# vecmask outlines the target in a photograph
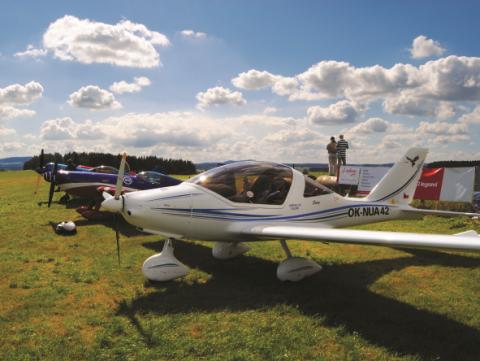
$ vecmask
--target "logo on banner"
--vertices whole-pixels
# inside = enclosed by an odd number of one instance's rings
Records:
[[[415,199],[426,200],[439,200],[442,187],[444,172],[444,168],[425,168],[422,173],[420,180],[418,181],[416,190],[414,196]]]

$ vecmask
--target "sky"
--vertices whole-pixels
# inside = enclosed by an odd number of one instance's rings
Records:
[[[196,162],[251,159],[285,162],[327,162],[325,147],[330,137],[344,134],[351,146],[347,161],[366,163],[394,161],[411,146],[430,148],[428,160],[480,160],[480,51],[478,18],[480,3],[475,1],[250,1],[86,1],[78,2],[5,0],[0,11],[0,157],[35,155],[43,148],[46,152],[93,151],[190,159]]]

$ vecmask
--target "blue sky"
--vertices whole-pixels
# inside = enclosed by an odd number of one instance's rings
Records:
[[[253,158],[289,162],[326,161],[325,145],[331,135],[345,134],[353,148],[349,155],[351,161],[390,162],[410,146],[428,146],[431,151],[429,159],[480,159],[480,54],[478,16],[480,5],[473,2],[297,1],[86,1],[71,3],[63,1],[6,1],[0,17],[0,157],[35,154],[43,147],[47,151],[92,150],[189,158],[195,161]]]

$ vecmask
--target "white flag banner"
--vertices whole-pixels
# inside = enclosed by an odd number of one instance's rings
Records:
[[[339,169],[338,182],[339,184],[346,185],[358,185],[361,169],[361,167],[357,166],[345,166],[341,165]]]
[[[358,194],[368,194],[372,189],[383,177],[388,171],[391,167],[362,167],[358,187]]]
[[[467,168],[445,168],[440,196],[440,200],[444,201],[471,202],[473,197],[473,193],[475,172],[475,167],[469,167]]]

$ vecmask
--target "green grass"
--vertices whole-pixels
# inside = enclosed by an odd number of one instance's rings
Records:
[[[141,270],[143,260],[161,249],[162,243],[158,237],[138,234],[126,225],[122,226],[122,266],[117,265],[114,233],[110,225],[83,221],[74,209],[54,203],[50,210],[36,203],[47,198],[47,186],[43,181],[38,196],[33,196],[35,176],[33,172],[0,172],[0,360],[313,360],[478,360],[480,353],[480,257],[474,254],[419,251],[403,251],[386,248],[290,241],[294,254],[313,258],[325,267],[317,276],[298,283],[281,283],[275,276],[276,265],[284,256],[277,242],[255,243],[247,255],[228,261],[212,259],[210,244],[206,242],[176,242],[176,256],[193,270],[186,278],[163,284],[152,284],[144,281]],[[455,233],[472,228],[480,231],[479,224],[465,218],[450,219],[427,217],[423,220],[390,222],[358,228],[436,233]],[[76,236],[64,237],[56,235],[50,224],[72,218],[79,226]]]

